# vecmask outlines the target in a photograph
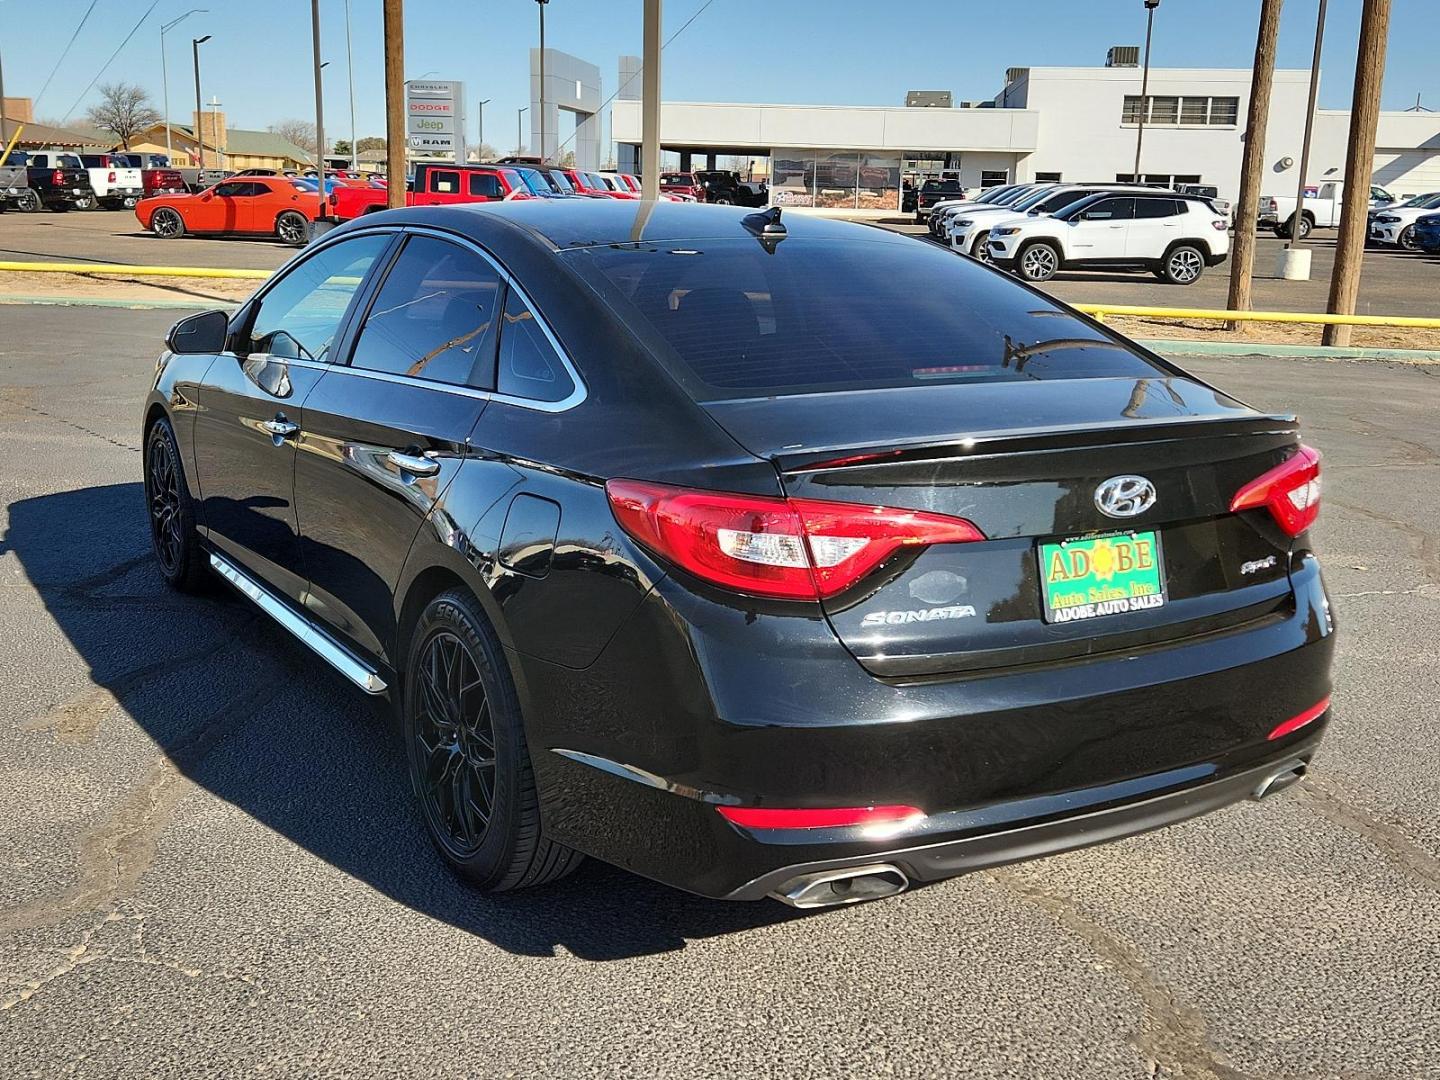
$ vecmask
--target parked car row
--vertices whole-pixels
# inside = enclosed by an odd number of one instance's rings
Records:
[[[322,199],[318,179],[283,175],[273,170],[255,169],[236,174],[198,193],[169,193],[141,200],[135,210],[141,226],[160,238],[173,239],[189,234],[220,234],[276,237],[296,247],[309,241],[314,221],[319,217],[344,222],[386,209],[390,199],[387,184],[345,173],[326,175]],[[404,205],[416,206],[540,199],[569,199],[632,200],[640,198],[640,181],[630,174],[514,164],[458,165],[447,163],[418,163],[406,186]],[[666,201],[694,201],[681,194],[665,194]]]
[[[1418,250],[1431,254],[1440,255],[1440,213],[1431,213],[1418,218],[1413,227],[1412,237]]]
[[[1416,236],[1416,227],[1420,219],[1429,211],[1440,210],[1440,192],[1430,192],[1369,212],[1367,226],[1367,241],[1374,245],[1395,247],[1406,250],[1417,250],[1420,246]]]

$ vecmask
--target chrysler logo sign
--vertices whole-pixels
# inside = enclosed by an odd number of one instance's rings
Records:
[[[1121,475],[1105,480],[1096,489],[1094,497],[1095,504],[1102,513],[1113,518],[1127,518],[1137,516],[1152,507],[1157,502],[1157,493],[1152,481],[1137,475]]]

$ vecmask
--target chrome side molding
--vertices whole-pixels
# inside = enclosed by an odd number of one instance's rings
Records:
[[[360,661],[321,630],[274,596],[266,589],[222,556],[212,551],[208,557],[212,568],[243,595],[344,676],[368,694],[379,694],[386,690],[387,684],[374,670]]]

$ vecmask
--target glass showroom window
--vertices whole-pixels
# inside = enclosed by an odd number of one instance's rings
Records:
[[[772,159],[769,191],[771,205],[809,207],[815,205],[813,184],[815,165],[813,155],[806,150],[775,150]]]
[[[1124,100],[1122,118],[1122,124],[1137,124],[1141,122],[1142,110],[1141,105],[1142,101],[1141,97],[1137,95],[1125,95]]]
[[[897,155],[877,154],[860,155],[858,172],[856,205],[858,209],[865,209],[899,211],[900,207],[900,159]]]
[[[824,154],[817,153],[817,157],[812,164],[814,206],[826,208],[855,208],[856,196],[859,155],[854,153],[835,152]]]

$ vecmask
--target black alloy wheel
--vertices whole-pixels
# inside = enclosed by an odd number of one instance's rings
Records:
[[[168,207],[161,207],[155,211],[151,219],[151,231],[158,237],[168,239],[178,238],[184,234],[185,228],[182,218],[178,212]]]
[[[285,211],[279,215],[276,221],[276,234],[281,241],[290,246],[302,246],[307,242],[309,235],[309,223],[303,215],[295,211]]]
[[[206,556],[200,546],[194,523],[193,510],[173,432],[168,420],[159,420],[150,426],[146,441],[144,469],[144,486],[153,550],[165,581],[179,591],[194,592],[202,588],[208,577]]]
[[[494,809],[496,749],[489,704],[477,662],[461,639],[454,632],[440,631],[428,638],[413,676],[419,688],[414,737],[421,759],[422,797],[434,827],[441,829],[458,855],[472,854],[483,840]]]
[[[1406,226],[1399,234],[1397,238],[1397,244],[1400,249],[1408,251],[1413,251],[1418,250],[1418,244],[1414,236],[1414,230],[1413,226]]]
[[[32,213],[38,212],[44,207],[40,195],[32,189],[24,189],[16,196],[17,207],[21,212]]]
[[[582,855],[545,837],[517,692],[502,648],[476,598],[465,588],[454,588],[433,599],[419,617],[411,639],[405,674],[402,714],[410,776],[431,841],[454,870],[480,889],[496,892],[542,884],[566,875],[583,861]]]

